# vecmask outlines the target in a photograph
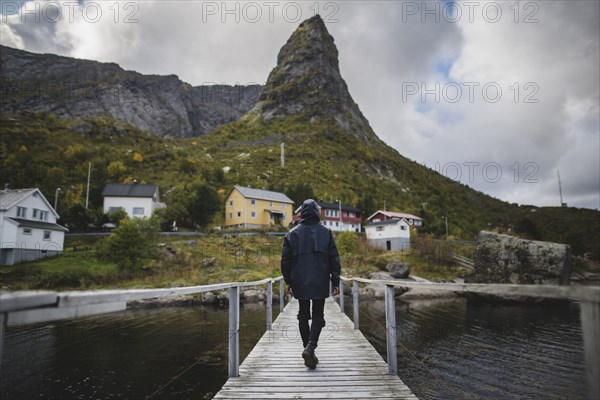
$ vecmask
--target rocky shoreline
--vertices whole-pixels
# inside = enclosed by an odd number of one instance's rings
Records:
[[[227,306],[229,299],[227,291],[221,291],[216,293],[212,292],[208,292],[195,295],[186,295],[161,298],[138,300],[128,302],[127,308],[136,309],[141,309],[167,307],[212,306]],[[458,296],[453,292],[429,290],[407,289],[398,288],[395,295],[402,300],[416,300],[446,298],[454,298]],[[264,303],[267,297],[266,289],[261,288],[255,289],[252,288],[240,291],[240,304]],[[359,294],[362,299],[381,299],[385,298],[385,285],[381,284],[368,284],[360,286]],[[399,279],[393,278],[392,274],[387,272],[378,272],[371,275],[371,279],[392,280],[414,282],[431,282],[421,278],[414,276],[404,279]],[[352,286],[345,284],[343,293],[347,296],[352,296]],[[273,304],[279,304],[279,294],[273,293]]]

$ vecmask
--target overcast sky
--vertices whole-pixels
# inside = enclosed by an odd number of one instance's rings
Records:
[[[515,203],[554,207],[560,204],[557,175],[560,169],[564,202],[577,207],[600,208],[600,9],[598,1],[475,1],[457,2],[433,1],[295,1],[217,2],[203,1],[94,1],[1,1],[0,43],[30,51],[119,63],[123,68],[147,74],[175,74],[192,85],[213,83],[264,84],[280,49],[301,21],[320,12],[340,52],[340,69],[352,95],[378,136],[405,156],[497,198]]]

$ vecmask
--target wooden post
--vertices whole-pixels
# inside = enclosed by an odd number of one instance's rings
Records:
[[[280,313],[282,313],[284,309],[284,299],[286,294],[285,293],[285,287],[284,280],[282,279],[279,280],[280,284],[279,286],[280,290],[280,302],[279,300],[280,306]]]
[[[339,287],[340,289],[340,295],[339,293],[340,299],[339,297],[340,310],[343,314],[344,312],[344,282],[341,278]]]
[[[272,289],[273,283],[271,279],[267,284],[267,319],[266,323],[268,332],[272,330],[272,294],[273,290]]]
[[[584,346],[584,352],[586,367],[588,394],[588,398],[593,399],[600,399],[600,381],[598,378],[600,375],[600,302],[580,302],[582,331]]]
[[[239,286],[234,286],[229,288],[229,341],[228,364],[229,377],[239,377]]]
[[[1,371],[2,360],[3,352],[3,342],[5,319],[5,315],[4,313],[0,313],[0,373]]]
[[[353,302],[354,324],[354,329],[357,330],[359,329],[359,292],[358,283],[355,279],[353,282]]]
[[[387,355],[388,371],[389,375],[397,375],[397,353],[396,330],[395,301],[395,288],[391,285],[386,285],[385,297],[386,305],[386,329]]]

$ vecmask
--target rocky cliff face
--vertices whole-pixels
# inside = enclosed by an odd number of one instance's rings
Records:
[[[193,87],[183,82],[175,75],[166,76],[146,75],[124,70],[114,63],[103,63],[45,54],[35,54],[0,45],[0,94],[1,98],[0,109],[1,113],[15,113],[24,111],[47,112],[66,118],[89,116],[106,116],[124,120],[141,129],[149,131],[159,136],[190,137],[211,131],[220,125],[236,120],[250,109],[257,101],[262,91],[262,86],[230,86],[222,85]]]
[[[571,273],[571,250],[569,245],[547,242],[527,240],[505,235],[482,231],[478,236],[474,265],[474,272],[469,276],[465,278],[465,282],[472,283],[501,283],[524,284],[568,284]]]
[[[302,22],[279,52],[276,66],[270,74],[258,103],[247,115],[251,118],[257,116],[266,121],[285,118],[291,116],[303,117],[308,121],[313,122],[318,119],[331,119],[345,130],[353,133],[366,140],[378,140],[368,122],[349,93],[348,88],[340,73],[338,61],[338,51],[333,40],[320,16],[316,16]]]

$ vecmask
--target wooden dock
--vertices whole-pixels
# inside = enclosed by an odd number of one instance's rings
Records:
[[[298,322],[296,317],[298,310],[298,302],[294,300],[290,302],[272,325],[272,331],[267,331],[240,366],[239,377],[230,378],[214,398],[219,399],[377,399],[418,399],[397,375],[389,375],[387,364],[359,330],[354,330],[354,324],[340,309],[336,303],[328,299],[325,306],[326,326],[322,332],[316,354],[320,360],[315,370],[311,370],[304,366],[302,356],[302,344],[298,331]]]

